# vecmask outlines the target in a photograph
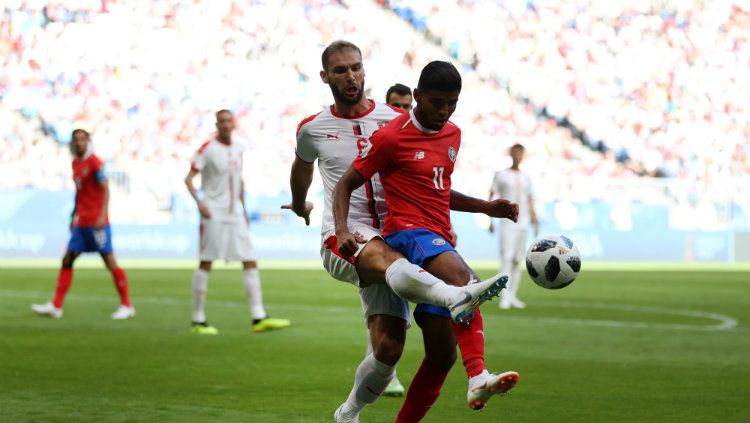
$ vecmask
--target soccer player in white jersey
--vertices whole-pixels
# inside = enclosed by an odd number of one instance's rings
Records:
[[[517,295],[521,281],[521,271],[519,265],[524,258],[530,223],[534,229],[534,236],[538,236],[539,226],[534,207],[531,178],[519,169],[524,157],[525,149],[522,144],[515,144],[510,149],[510,155],[512,159],[511,167],[495,173],[490,191],[490,199],[499,197],[509,200],[519,205],[518,222],[502,221],[500,227],[500,258],[502,272],[509,274],[509,280],[499,305],[500,309],[525,308],[525,303],[520,300]],[[494,233],[494,224],[491,220],[489,231]]]
[[[356,370],[354,384],[348,398],[335,412],[335,422],[357,422],[360,411],[378,398],[393,377],[396,364],[402,354],[407,328],[410,324],[408,301],[434,304],[448,308],[454,321],[467,321],[483,301],[496,294],[507,279],[499,276],[490,280],[461,287],[450,286],[437,279],[387,246],[381,237],[382,222],[387,211],[377,174],[352,194],[347,223],[360,245],[353,256],[345,257],[338,251],[332,212],[332,195],[335,185],[357,155],[369,145],[368,136],[404,111],[364,98],[364,71],[360,49],[350,42],[336,41],[323,51],[321,78],[330,88],[334,98],[334,104],[320,112],[303,120],[298,126],[296,155],[291,172],[292,203],[281,207],[293,211],[309,225],[309,216],[313,206],[306,198],[317,159],[325,190],[325,202],[321,232],[322,238],[321,254],[325,268],[333,278],[358,285],[373,352],[365,357]],[[479,211],[476,201],[482,203],[481,210],[491,212],[498,217],[515,217],[515,205],[508,202],[492,203],[461,196],[456,203],[467,211]],[[441,332],[440,340],[425,338],[426,353],[440,349],[431,344],[448,345],[452,350],[452,359],[449,353],[442,358],[449,369],[455,359],[455,341],[449,329]]]
[[[241,261],[243,265],[243,282],[249,300],[254,331],[258,332],[289,327],[289,320],[269,318],[263,305],[261,283],[256,261],[248,233],[248,218],[244,202],[244,184],[242,180],[243,146],[231,136],[235,126],[233,114],[228,110],[221,110],[216,113],[216,136],[205,143],[200,147],[195,156],[185,182],[190,193],[196,202],[201,216],[200,230],[199,265],[193,276],[193,300],[191,333],[213,335],[218,334],[218,330],[207,323],[205,307],[209,274],[213,260]],[[192,181],[200,172],[203,195],[202,200]]]

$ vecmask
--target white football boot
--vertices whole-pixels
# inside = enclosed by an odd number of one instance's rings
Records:
[[[63,316],[63,312],[62,308],[58,308],[53,305],[52,302],[48,302],[44,304],[31,304],[31,310],[39,315],[59,319]]]
[[[358,417],[356,417],[346,416],[342,409],[344,405],[345,404],[343,404],[338,407],[334,414],[334,422],[337,423],[360,423]]]
[[[131,319],[135,317],[136,313],[135,309],[131,306],[120,305],[116,311],[110,317],[114,320],[122,320]]]
[[[518,373],[510,371],[499,374],[490,374],[485,370],[482,374],[469,380],[469,387],[467,395],[467,402],[469,407],[474,410],[481,411],[485,408],[488,401],[493,395],[503,395],[515,386],[520,377]]]
[[[508,281],[508,276],[499,274],[485,281],[481,281],[470,283],[462,288],[458,298],[448,307],[450,311],[453,321],[458,324],[464,324],[469,322],[473,317],[476,310],[485,302],[499,295],[501,291],[506,285]]]

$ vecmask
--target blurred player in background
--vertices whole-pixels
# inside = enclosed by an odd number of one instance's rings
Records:
[[[500,223],[500,258],[502,271],[509,275],[509,280],[506,288],[502,293],[502,298],[499,304],[500,309],[523,308],[527,305],[519,299],[517,295],[521,282],[521,270],[519,264],[524,261],[529,224],[534,227],[534,237],[538,236],[539,226],[534,207],[532,185],[529,175],[520,170],[520,165],[524,158],[525,148],[520,144],[515,144],[510,149],[510,155],[512,159],[511,167],[495,173],[490,190],[490,199],[501,198],[511,201],[519,205],[518,222],[504,221]],[[489,232],[494,233],[494,223],[491,219]]]
[[[476,301],[486,290],[497,287],[497,279],[475,284],[469,287],[450,286],[409,262],[402,255],[387,246],[381,236],[382,223],[387,212],[378,175],[366,180],[365,186],[353,191],[351,198],[351,211],[345,220],[357,238],[358,247],[346,256],[338,250],[332,211],[332,196],[335,185],[359,152],[369,144],[368,136],[405,111],[370,100],[364,96],[364,70],[360,48],[346,41],[336,41],[326,48],[321,57],[323,69],[320,73],[322,81],[328,85],[334,98],[334,104],[303,120],[298,126],[296,155],[290,175],[292,203],[281,207],[293,211],[308,224],[313,205],[305,199],[313,177],[314,163],[317,159],[325,190],[325,202],[321,232],[321,255],[324,266],[333,278],[358,286],[373,352],[365,357],[356,370],[354,384],[347,399],[335,412],[334,418],[337,423],[357,422],[359,414],[366,405],[375,402],[393,378],[395,367],[403,351],[407,328],[410,323],[408,301],[438,304],[452,308],[451,317],[468,316],[482,301]],[[451,346],[455,357],[455,342]]]
[[[396,83],[387,90],[386,97],[386,103],[389,105],[400,108],[408,112],[412,109],[412,103],[413,99],[411,90],[408,86],[398,83]]]
[[[71,223],[71,237],[62,261],[62,267],[59,272],[55,294],[53,300],[44,304],[32,304],[31,309],[38,314],[59,319],[63,316],[63,303],[67,292],[72,282],[74,261],[82,252],[98,252],[111,273],[117,290],[120,296],[121,304],[111,317],[117,321],[135,317],[136,313],[129,300],[127,277],[123,269],[118,266],[113,252],[110,227],[108,219],[109,192],[108,183],[101,160],[94,154],[89,133],[82,129],[77,129],[72,132],[71,148],[74,158],[72,163],[73,177],[76,187],[75,206]]]
[[[493,216],[515,218],[517,206],[506,201],[486,202],[451,191],[451,176],[461,142],[460,129],[448,120],[456,107],[462,84],[458,71],[450,63],[435,61],[423,68],[414,96],[417,101],[417,108],[395,118],[387,125],[372,135],[360,154],[339,181],[334,192],[334,212],[337,248],[345,258],[359,249],[359,241],[347,224],[351,194],[373,176],[379,173],[389,211],[383,228],[386,244],[405,255],[409,261],[445,281],[470,286],[480,280],[454,249],[451,233],[450,210],[475,212],[480,211]],[[414,422],[420,420],[434,403],[455,358],[455,346],[459,344],[468,377],[467,403],[472,409],[481,410],[493,395],[505,393],[515,385],[520,376],[514,371],[491,375],[486,369],[484,357],[484,335],[482,318],[478,308],[467,324],[452,322],[449,308],[420,303],[414,311],[416,322],[424,329],[426,357],[411,384],[405,403],[398,415],[397,422]],[[436,363],[430,361],[432,355],[443,358]],[[433,338],[438,341],[430,344],[427,338]],[[498,291],[486,293],[489,298]]]
[[[245,147],[231,138],[235,126],[233,114],[228,110],[221,110],[216,113],[217,136],[202,145],[195,156],[188,174],[185,183],[201,214],[199,257],[200,263],[193,276],[193,300],[191,332],[212,335],[218,334],[218,330],[206,321],[205,306],[209,274],[213,260],[241,261],[243,265],[243,283],[249,300],[254,331],[259,332],[290,327],[290,320],[269,318],[263,305],[261,283],[256,261],[249,237],[248,228],[249,221],[244,202],[244,183],[242,178],[243,152]],[[200,198],[192,180],[200,173],[203,199]]]

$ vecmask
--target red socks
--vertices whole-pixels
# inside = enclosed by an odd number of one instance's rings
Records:
[[[58,275],[56,289],[54,298],[52,302],[56,308],[62,308],[65,296],[72,282],[73,270],[72,268],[61,268]]]
[[[115,286],[120,296],[121,300],[121,304],[125,306],[130,307],[130,303],[128,291],[128,287],[127,278],[124,270],[120,268],[117,268],[112,271],[112,275],[114,280]]]
[[[452,328],[462,355],[463,363],[469,378],[479,375],[485,370],[483,321],[479,310],[477,310],[469,325],[459,325],[452,321]]]
[[[411,383],[404,402],[396,419],[396,423],[415,423],[420,421],[426,414],[436,401],[439,395],[444,382],[448,374],[448,371],[440,368],[424,360],[423,360]]]

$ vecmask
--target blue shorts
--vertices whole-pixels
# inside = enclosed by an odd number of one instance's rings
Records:
[[[113,251],[110,225],[106,225],[103,229],[97,230],[93,227],[84,227],[74,226],[68,246],[66,250],[73,252],[98,252],[102,254],[107,254]]]
[[[454,247],[447,241],[443,237],[425,229],[415,229],[398,231],[390,234],[385,237],[386,243],[392,248],[403,254],[411,263],[422,266],[426,260],[448,251],[456,251]],[[419,304],[415,307],[414,314],[415,320],[418,325],[422,326],[420,315],[424,313],[450,318],[450,311],[446,308],[430,304]]]

